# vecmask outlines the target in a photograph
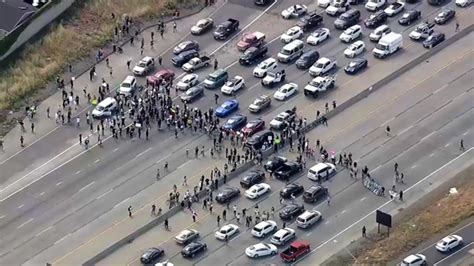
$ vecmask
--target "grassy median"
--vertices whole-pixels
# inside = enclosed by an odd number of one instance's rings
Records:
[[[18,59],[0,73],[0,112],[0,121],[4,120],[8,110],[16,110],[24,104],[26,98],[33,96],[64,71],[69,64],[91,54],[94,50],[112,40],[115,26],[121,22],[122,15],[126,14],[136,21],[144,21],[160,16],[162,12],[170,15],[178,5],[192,3],[199,3],[200,0],[88,0],[73,10],[71,18],[61,24],[54,25],[42,39],[28,46]],[[112,18],[111,13],[115,13],[115,19]]]

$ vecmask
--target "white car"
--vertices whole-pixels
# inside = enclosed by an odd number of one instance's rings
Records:
[[[260,183],[254,185],[247,190],[245,191],[245,195],[247,198],[254,199],[258,198],[266,193],[270,191],[271,188],[269,184],[264,183]]]
[[[282,100],[281,101],[288,99],[290,97],[297,91],[298,85],[294,83],[287,83],[282,86],[274,93],[273,97],[278,100]]]
[[[137,75],[143,75],[145,74],[154,68],[155,62],[153,58],[148,56],[146,56],[138,62],[138,64],[134,66],[133,71],[134,74]]]
[[[340,40],[347,43],[352,41],[360,37],[362,32],[362,29],[360,25],[354,25],[348,28],[342,33],[341,34],[339,38]]]
[[[279,230],[274,234],[273,235],[270,241],[274,244],[277,245],[283,245],[296,237],[295,232],[295,230],[287,227]]]
[[[251,232],[252,235],[258,238],[260,238],[264,237],[270,233],[277,229],[277,225],[275,221],[269,220],[265,220],[267,221],[263,221],[254,226]]]
[[[298,26],[294,26],[286,31],[285,33],[281,35],[280,40],[284,43],[289,43],[294,40],[301,38],[303,35],[303,30]]]
[[[184,91],[198,84],[199,80],[199,76],[196,74],[188,74],[184,76],[176,85],[178,89]]]
[[[239,76],[235,76],[232,80],[227,81],[221,89],[221,91],[223,94],[232,95],[236,92],[245,87],[245,82],[243,77]]]
[[[265,76],[267,72],[277,68],[278,64],[277,65],[277,60],[271,57],[272,58],[268,58],[260,63],[254,68],[253,73],[254,76],[257,77],[261,78]]]
[[[394,16],[398,14],[404,10],[405,4],[406,3],[397,1],[389,5],[384,11],[389,17]]]
[[[330,59],[326,57],[321,57],[323,58],[318,59],[318,61],[310,67],[309,71],[310,75],[315,76],[324,75],[336,66],[337,62],[336,63],[336,59]]]
[[[473,0],[456,0],[455,3],[457,6],[462,7],[466,7],[470,5],[471,3],[472,5]]]
[[[311,45],[316,45],[323,42],[324,41],[330,36],[330,30],[326,28],[319,28],[308,36],[306,42]]]
[[[227,224],[222,227],[215,233],[215,237],[220,240],[225,240],[227,235],[227,239],[229,239],[234,235],[239,232],[239,228],[237,225],[231,224]]]
[[[351,58],[356,56],[362,53],[365,49],[365,45],[363,41],[359,40],[351,44],[345,49],[344,54],[347,57]]]
[[[369,38],[371,41],[378,42],[382,37],[391,32],[391,30],[388,26],[388,25],[385,24],[378,27],[371,33],[370,32]]]
[[[248,257],[255,258],[271,255],[273,255],[277,254],[278,250],[276,246],[272,244],[260,243],[259,243],[246,248],[245,252]]]
[[[324,163],[320,162],[322,163],[318,163],[310,168],[308,171],[307,176],[310,180],[318,181],[318,179],[327,179],[336,172],[336,166],[330,163]]]
[[[399,264],[402,266],[418,266],[425,265],[426,263],[426,258],[424,255],[420,254],[412,254],[408,256]]]
[[[333,2],[330,6],[328,6],[325,11],[329,16],[335,16],[338,14],[343,13],[347,11],[349,7],[349,4],[345,1],[343,0],[341,0]]]
[[[461,245],[462,245],[463,241],[462,237],[457,235],[449,235],[440,240],[435,246],[436,249],[441,252],[447,252]]]
[[[301,16],[307,12],[307,7],[306,5],[296,4],[289,7],[281,12],[281,16],[285,19],[290,19],[294,17],[298,17]]]
[[[334,0],[318,0],[317,3],[318,6],[323,8],[327,8],[332,2]]]
[[[185,244],[199,237],[199,233],[197,230],[191,229],[186,229],[182,231],[176,236],[175,237],[176,242],[180,244]]]

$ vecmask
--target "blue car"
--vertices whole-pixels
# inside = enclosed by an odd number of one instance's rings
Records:
[[[224,125],[222,127],[223,130],[232,131],[237,131],[244,127],[247,122],[247,117],[241,114],[237,114],[228,119]]]
[[[239,108],[239,103],[237,100],[233,99],[231,100],[227,100],[220,106],[216,109],[215,113],[217,117],[225,117]]]

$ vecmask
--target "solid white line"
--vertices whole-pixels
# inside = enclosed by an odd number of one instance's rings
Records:
[[[57,183],[56,182],[56,186],[58,186],[62,184],[64,182],[61,181]]]
[[[135,158],[137,158],[141,156],[147,152],[151,150],[151,148],[149,148],[144,151],[136,155]]]
[[[344,210],[340,213],[342,214],[346,212],[346,210]]]
[[[54,245],[56,245],[62,241],[70,235],[70,233],[66,235],[60,239],[55,242]]]
[[[106,192],[98,196],[96,199],[99,199],[103,197],[109,193],[113,191],[113,189],[111,189]]]
[[[465,132],[462,134],[464,136],[468,134],[469,132],[469,130]]]
[[[228,40],[221,45],[212,52],[209,54],[212,55],[221,49],[231,41],[237,37],[238,36],[240,36],[240,33],[247,29],[250,26],[259,19],[270,9],[279,1],[277,0],[275,0],[271,5],[262,12],[255,18],[249,23],[241,29],[233,36]]]
[[[397,135],[401,135],[413,127],[413,125],[410,125],[410,126],[406,128],[397,134]]]
[[[36,238],[37,237],[49,230],[53,228],[54,227],[50,226],[40,232],[36,234]]]
[[[450,236],[451,235],[458,232],[459,231],[473,224],[474,222],[471,222],[458,229],[452,232],[451,232]],[[417,253],[421,253],[428,249],[433,247],[436,242],[432,244],[431,244],[423,249],[419,252]]]
[[[443,262],[444,261],[458,253],[468,247],[474,244],[474,242],[471,242],[471,243],[463,247],[455,252],[444,258],[434,264],[434,266],[439,265],[439,263]]]
[[[84,190],[95,183],[95,181],[92,181],[92,182],[80,189],[78,192],[80,192]]]
[[[428,138],[432,136],[432,135],[436,133],[436,131],[434,131],[432,132],[426,136],[421,139],[421,141],[423,141]]]
[[[100,159],[98,159],[93,162],[96,163],[100,162]]]
[[[30,218],[30,219],[18,226],[17,229],[20,229],[21,228],[32,221],[33,221],[33,218]]]
[[[364,197],[360,199],[361,202],[365,200],[367,198],[365,197]]]
[[[316,247],[310,252],[305,255],[298,260],[299,262],[310,254],[316,251],[327,244],[328,243],[332,241],[345,232],[361,222],[373,214],[378,210],[384,207],[393,201],[394,200],[388,200],[388,201],[382,204],[361,218],[334,235],[329,239],[322,243]],[[448,162],[439,168],[423,178],[405,190],[404,189],[404,193],[408,192],[416,186],[432,176],[443,169],[448,165],[450,164],[465,154],[469,152],[474,149],[474,148],[469,148],[471,149],[467,150],[453,159]]]
[[[308,236],[309,236],[313,233],[311,232],[310,232],[305,235]]]
[[[24,204],[22,204],[17,207],[19,209],[20,209],[24,207]]]
[[[115,208],[129,200],[131,198],[127,198],[125,199],[114,206],[113,208]]]
[[[76,171],[75,175],[77,175],[83,171],[81,170],[77,170],[79,171]]]
[[[331,222],[329,220],[325,222],[325,224],[329,224]]]

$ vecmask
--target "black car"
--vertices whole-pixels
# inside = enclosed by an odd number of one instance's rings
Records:
[[[262,183],[265,178],[265,173],[262,171],[258,170],[254,170],[245,174],[243,178],[241,179],[240,183],[243,188],[249,188],[254,185],[257,184]]]
[[[264,166],[264,169],[268,172],[272,173],[274,171],[286,162],[288,161],[287,158],[280,156],[274,156],[269,160],[268,160]]]
[[[171,60],[172,64],[177,67],[180,67],[186,63],[191,59],[195,57],[199,57],[199,54],[197,50],[189,50],[183,52],[178,55],[174,56]]]
[[[293,196],[295,196],[300,194],[304,192],[304,187],[300,184],[295,182],[293,183],[288,184],[280,190],[280,196],[285,199],[291,198],[293,194]]]
[[[267,5],[272,2],[274,1],[272,0],[255,0],[254,3],[256,5],[263,6]]]
[[[215,198],[218,203],[226,203],[230,201],[235,197],[239,196],[240,195],[240,191],[238,188],[229,186],[224,188],[219,192],[218,192]]]
[[[303,195],[303,199],[304,201],[309,203],[313,203],[319,200],[327,195],[328,191],[328,189],[324,187],[317,185],[316,186],[312,186],[304,191]]]
[[[228,20],[219,25],[214,33],[214,39],[218,40],[222,40],[226,39],[231,35],[238,30],[239,26],[239,21],[235,19],[229,18]]]
[[[246,125],[247,121],[247,117],[241,114],[236,114],[229,118],[222,126],[222,130],[231,131],[237,131],[239,130]]]
[[[298,21],[296,25],[300,27],[303,31],[307,31],[317,26],[322,23],[323,19],[323,17],[315,12],[316,11],[314,11],[307,14]]]
[[[260,150],[264,144],[264,143],[274,143],[268,141],[269,138],[274,139],[274,134],[272,131],[268,130],[264,130],[259,132],[258,132],[251,136],[246,143],[245,146],[251,148],[255,150]],[[271,144],[267,144],[267,147],[271,146],[269,145]]]
[[[182,256],[186,258],[191,258],[198,254],[199,253],[204,251],[207,249],[207,245],[204,243],[200,241],[195,241],[185,246],[181,252]]]
[[[290,177],[299,172],[302,170],[302,165],[296,162],[285,162],[284,164],[277,168],[274,172],[275,177],[278,179],[285,180],[289,180]]]
[[[444,33],[434,32],[425,40],[423,42],[423,46],[426,48],[430,49],[436,46],[445,40],[445,35]]]
[[[199,46],[198,42],[197,42],[193,40],[189,41],[186,41],[182,42],[173,48],[173,53],[177,55],[183,52],[191,50],[199,50]]]
[[[313,65],[319,58],[320,57],[319,53],[316,49],[312,49],[302,54],[300,58],[296,61],[296,64],[297,68],[302,69],[307,69]]]
[[[193,101],[202,96],[204,92],[204,88],[203,85],[197,85],[190,88],[184,93],[180,96],[181,100],[185,103],[189,103]]]
[[[292,219],[300,214],[305,211],[303,204],[300,204],[292,203],[287,205],[280,210],[279,215],[282,220],[287,220]]]
[[[367,59],[363,58],[356,58],[352,60],[344,67],[344,71],[348,74],[355,74],[364,69],[367,67],[368,63]]]
[[[445,9],[439,13],[435,18],[435,23],[440,25],[444,24],[453,18],[455,18],[454,17],[456,13],[454,10],[450,9]]]
[[[141,257],[140,260],[143,264],[150,264],[156,261],[162,256],[164,255],[164,250],[162,249],[157,248],[153,247],[144,252]]]
[[[251,47],[247,49],[241,57],[240,56],[239,63],[242,65],[251,65],[255,63],[256,61],[265,57],[267,52],[268,52],[268,47],[266,46],[261,46],[259,47]]]
[[[397,22],[401,25],[409,25],[413,23],[415,21],[421,18],[421,12],[417,10],[410,10],[403,14],[401,18]]]
[[[388,15],[382,10],[381,10],[371,15],[366,19],[364,21],[364,25],[368,28],[375,28],[383,24],[384,24],[387,19]]]

